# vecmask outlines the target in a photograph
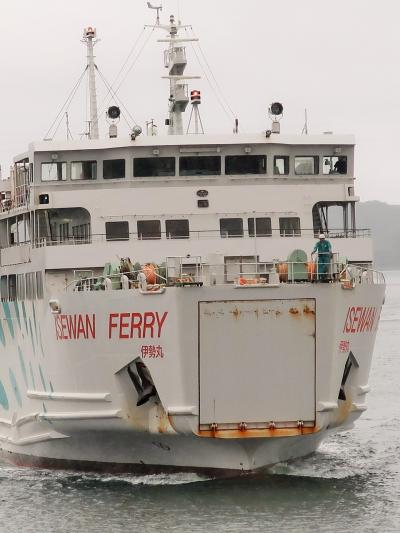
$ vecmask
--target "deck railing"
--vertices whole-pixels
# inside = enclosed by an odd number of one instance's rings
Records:
[[[169,287],[232,285],[239,288],[248,287],[276,287],[283,283],[322,283],[341,284],[343,288],[351,289],[359,285],[378,285],[385,284],[385,279],[383,273],[370,269],[343,263],[335,253],[329,263],[322,262],[317,258],[315,262],[284,262],[274,261],[266,263],[224,263],[212,264],[196,261],[189,265],[185,262],[188,258],[180,257],[168,258],[162,267],[165,276],[155,271],[156,283],[152,285],[148,284],[141,270],[131,270],[127,272],[116,272],[105,275],[82,277],[77,278],[67,286],[67,290],[82,291],[115,290],[140,289],[144,292],[150,290],[155,291]]]
[[[213,230],[191,231],[185,235],[179,235],[163,232],[156,235],[146,235],[135,233],[130,233],[125,236],[115,237],[111,237],[104,234],[93,234],[87,237],[70,237],[53,239],[47,238],[40,238],[35,241],[34,247],[51,246],[83,245],[87,244],[121,242],[134,241],[184,240],[235,239],[241,239],[248,238],[258,240],[262,240],[270,238],[318,238],[318,233],[314,229],[288,230],[272,229],[269,233],[255,235],[247,230],[240,234],[231,234],[218,230]],[[325,233],[326,237],[331,239],[354,238],[367,238],[371,237],[371,229],[359,229],[357,230],[332,230]]]

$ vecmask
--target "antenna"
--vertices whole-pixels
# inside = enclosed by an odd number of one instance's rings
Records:
[[[72,137],[69,125],[69,115],[67,110],[65,113],[66,124],[66,128],[67,140],[70,140],[70,137],[72,140]]]
[[[146,132],[147,136],[156,136],[157,134],[157,126],[154,119],[149,120],[151,121],[146,121]]]
[[[148,0],[147,5],[149,9],[152,9],[157,11],[156,25],[160,25],[160,11],[162,11],[162,5],[157,6],[153,6]]]
[[[308,118],[307,109],[305,109],[305,122],[302,130],[302,134],[307,135],[308,135]]]

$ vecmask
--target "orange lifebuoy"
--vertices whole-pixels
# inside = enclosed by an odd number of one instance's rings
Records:
[[[280,281],[287,281],[288,279],[288,264],[286,263],[279,263],[278,268],[279,277]]]
[[[316,263],[312,261],[308,262],[307,264],[308,278],[310,281],[316,279]]]
[[[150,263],[146,263],[142,268],[142,272],[145,274],[147,283],[152,285],[156,284],[157,278],[157,271],[156,266]]]

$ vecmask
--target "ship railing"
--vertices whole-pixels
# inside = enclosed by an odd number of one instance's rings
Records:
[[[353,288],[357,285],[378,285],[385,284],[384,274],[375,270],[345,263],[339,258],[338,254],[334,254],[328,263],[317,258],[315,261],[284,261],[273,260],[269,262],[203,263],[200,258],[189,257],[190,265],[187,257],[168,257],[166,261],[160,268],[164,274],[155,271],[156,282],[150,285],[145,282],[143,286],[143,270],[139,269],[94,276],[79,276],[67,286],[67,290],[86,291],[139,289],[155,291],[169,287],[232,285],[236,287],[276,287],[282,284],[309,283],[336,283],[341,284],[343,288]]]
[[[139,274],[143,273],[142,269],[136,269],[127,271],[111,273],[106,275],[86,276],[79,275],[71,282],[66,286],[66,290],[77,292],[84,291],[114,290],[131,289],[137,289],[144,288],[139,279]],[[162,286],[166,286],[168,282],[167,278],[163,276],[158,272],[154,271],[156,279],[156,283],[151,285],[146,283],[146,291],[148,287],[156,290]]]
[[[173,234],[169,232],[162,232],[155,234],[131,233],[115,237],[111,237],[105,234],[93,234],[85,236],[68,236],[56,239],[44,238],[35,239],[33,247],[83,245],[99,243],[116,243],[130,241],[157,241],[166,239],[169,240],[200,240],[219,239],[223,238],[230,239],[239,239],[248,238],[252,239],[285,238],[318,238],[319,231],[312,229],[273,229],[264,233],[257,232],[256,236],[252,231],[245,230],[239,233],[234,233],[221,230],[208,230],[190,231],[185,234]],[[357,230],[332,230],[325,232],[325,236],[332,239],[349,238],[368,238],[372,235],[370,229],[359,229]]]

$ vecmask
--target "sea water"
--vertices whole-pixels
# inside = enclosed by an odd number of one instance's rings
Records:
[[[354,429],[329,438],[316,453],[307,458],[275,465],[263,476],[245,476],[234,479],[214,480],[191,474],[132,476],[113,476],[16,468],[0,463],[0,532],[77,532],[208,532],[353,532],[400,532],[400,272],[387,272],[386,277],[388,284],[386,302],[381,318],[370,379],[371,391],[368,397],[369,409],[357,422]]]

